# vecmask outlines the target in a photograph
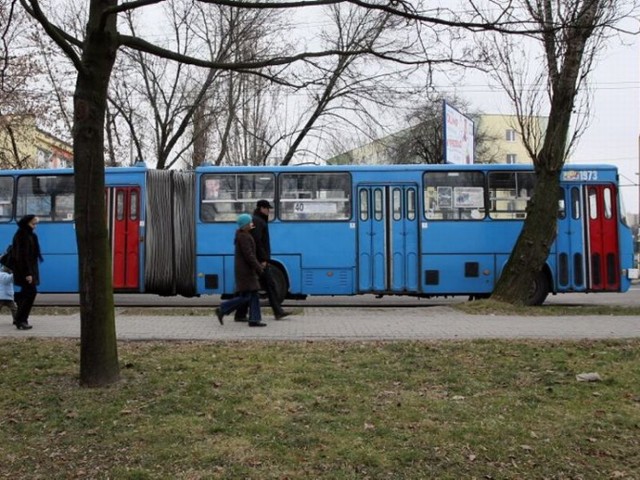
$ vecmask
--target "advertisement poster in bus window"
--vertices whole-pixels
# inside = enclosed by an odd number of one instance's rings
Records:
[[[445,209],[452,208],[453,205],[452,200],[452,187],[446,186],[437,187],[437,201],[438,209]]]
[[[483,187],[455,187],[454,192],[454,208],[483,208]]]

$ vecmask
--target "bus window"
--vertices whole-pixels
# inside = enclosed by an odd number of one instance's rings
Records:
[[[485,216],[484,193],[484,176],[482,172],[476,171],[466,171],[462,172],[456,171],[442,172],[426,172],[423,177],[424,183],[424,192],[425,218],[432,220],[474,220],[481,219]]]
[[[565,194],[564,190],[561,186],[559,189],[558,198],[558,219],[562,219],[566,218],[566,208],[564,194]]]
[[[415,191],[413,188],[406,191],[407,218],[409,220],[415,220],[416,216],[416,198]]]
[[[597,193],[595,189],[589,187],[588,191],[589,211],[589,215],[590,219],[597,219],[599,216],[597,200]]]
[[[257,201],[264,198],[273,204],[275,194],[274,189],[275,183],[274,174],[270,173],[251,174],[211,174],[203,175],[201,182],[200,219],[204,222],[234,222],[239,213],[251,213],[255,210]],[[276,212],[271,211],[270,215],[272,219]]]
[[[116,200],[116,220],[120,221],[123,219],[124,215],[124,191],[122,190],[118,190]]]
[[[369,220],[369,211],[368,194],[367,190],[364,189],[360,191],[360,220],[365,221]]]
[[[130,220],[138,220],[138,193],[136,190],[132,190],[130,196],[131,203],[130,208]]]
[[[571,190],[572,219],[581,219],[580,208],[580,192],[578,187],[572,187]]]
[[[65,194],[60,194],[56,196],[55,202],[54,219],[57,221],[74,221],[74,193],[67,193]]]
[[[402,190],[398,188],[393,188],[392,193],[392,204],[393,220],[396,221],[400,220],[402,215]]]
[[[13,212],[12,203],[14,188],[14,182],[13,177],[0,177],[0,220],[5,222],[10,220],[13,216]]]
[[[281,220],[290,221],[303,221],[307,220],[324,221],[341,221],[348,220],[351,215],[351,179],[349,173],[335,173],[284,173],[279,175],[279,216]]]
[[[381,221],[383,217],[383,204],[384,206],[383,197],[383,193],[382,189],[376,188],[373,193],[373,216],[375,221]]]
[[[604,213],[605,219],[611,219],[612,217],[612,192],[610,187],[606,187],[603,191],[604,209]]]
[[[37,215],[41,221],[74,221],[74,179],[72,175],[44,175],[42,176],[22,176],[18,178],[17,191],[16,214],[17,218],[30,214]]]
[[[489,216],[494,219],[522,219],[526,218],[526,210],[528,202],[531,197],[535,183],[535,174],[532,172],[490,172],[488,178],[490,205]]]

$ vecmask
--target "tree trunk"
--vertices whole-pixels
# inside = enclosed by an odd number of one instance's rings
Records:
[[[576,2],[571,17],[573,22],[558,30],[554,26],[554,4],[548,0],[544,0],[540,19],[540,27],[546,27],[542,37],[545,48],[551,94],[549,119],[542,148],[537,158],[533,159],[538,177],[528,209],[522,232],[494,290],[492,298],[512,304],[527,304],[536,278],[542,271],[557,232],[557,220],[560,173],[565,161],[567,140],[587,41],[592,34],[604,7],[599,0],[587,0]],[[563,56],[558,53],[558,45],[562,45]]]
[[[527,218],[510,258],[501,275],[492,296],[496,300],[519,305],[528,304],[532,294],[532,289],[541,270],[545,263],[556,234],[557,224],[559,181],[559,172],[552,172],[544,171],[539,173],[535,189],[527,207]],[[556,191],[556,196],[550,193]]]
[[[80,384],[84,386],[102,386],[119,381],[119,369],[115,325],[111,264],[105,208],[104,155],[104,124],[107,99],[107,89],[117,50],[115,16],[111,15],[104,25],[100,25],[102,9],[116,5],[117,1],[92,0],[86,38],[83,46],[82,65],[78,73],[74,98],[74,166],[76,190],[75,200],[76,232],[79,256],[81,331]]]

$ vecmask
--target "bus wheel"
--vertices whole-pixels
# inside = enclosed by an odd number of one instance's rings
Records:
[[[550,290],[549,281],[547,275],[543,272],[539,272],[535,278],[530,290],[529,296],[527,300],[526,304],[530,306],[535,306],[542,305],[548,295]]]
[[[271,276],[275,285],[276,295],[279,304],[282,304],[286,297],[288,292],[288,286],[286,278],[283,272],[280,268],[275,267],[271,267],[270,270]]]

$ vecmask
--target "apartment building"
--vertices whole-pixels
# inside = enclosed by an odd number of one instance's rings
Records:
[[[35,115],[13,115],[0,117],[0,169],[54,168],[69,167],[73,165],[73,156],[72,145],[41,129],[37,125]]]

